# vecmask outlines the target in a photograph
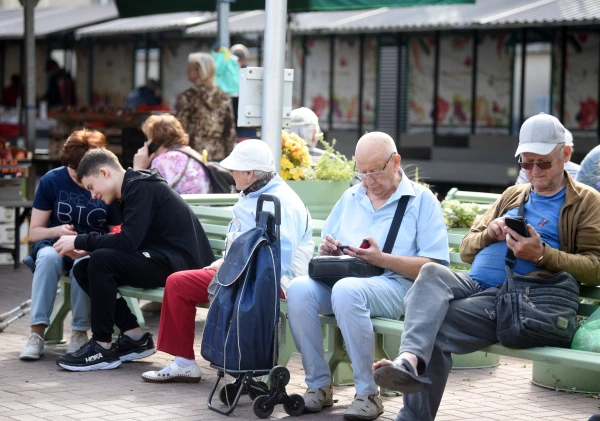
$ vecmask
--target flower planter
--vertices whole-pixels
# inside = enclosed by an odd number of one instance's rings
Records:
[[[298,195],[303,201],[306,206],[309,210],[313,219],[326,220],[334,206],[341,197],[344,191],[350,187],[350,181],[310,180],[302,180],[298,181],[288,180],[287,183]]]

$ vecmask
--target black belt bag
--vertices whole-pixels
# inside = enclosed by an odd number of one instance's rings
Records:
[[[320,256],[312,258],[309,263],[308,273],[310,278],[321,283],[331,287],[342,278],[355,277],[363,278],[383,275],[385,269],[372,265],[361,259],[349,256],[343,255],[341,256]],[[389,254],[392,250],[398,234],[399,230],[410,196],[406,195],[401,197],[399,200],[384,247],[382,251]]]
[[[579,302],[579,284],[570,273],[563,271],[551,276],[527,276],[515,274],[512,268],[515,262],[514,256],[509,248],[506,258],[506,279],[496,299],[497,323],[497,336],[500,343],[507,348],[524,348],[544,346],[569,347],[578,328],[577,313]],[[519,207],[519,216],[523,216],[525,193]]]

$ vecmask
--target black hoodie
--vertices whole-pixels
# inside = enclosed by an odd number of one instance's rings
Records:
[[[167,258],[173,271],[197,269],[210,265],[215,259],[209,242],[199,221],[185,201],[167,183],[155,169],[138,171],[128,168],[124,176],[119,207],[124,221],[120,233],[102,236],[93,234],[76,236],[75,247],[82,250],[93,251],[103,248],[116,249],[128,251],[146,251],[151,255],[156,252]]]

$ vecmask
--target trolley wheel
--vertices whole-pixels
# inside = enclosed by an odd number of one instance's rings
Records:
[[[298,416],[303,414],[305,408],[305,404],[304,400],[302,396],[298,394],[292,394],[288,396],[292,402],[289,406],[285,403],[283,405],[284,410],[288,415],[293,416]]]
[[[225,385],[220,389],[219,396],[220,401],[224,404],[230,406],[234,401],[239,389],[237,385],[233,383],[230,383]]]
[[[276,366],[270,371],[269,376],[269,381],[271,385],[277,387],[279,383],[278,380],[280,378],[284,379],[282,381],[283,386],[285,386],[289,383],[290,379],[290,372],[286,367],[282,366]]]
[[[257,397],[254,401],[252,407],[254,414],[258,417],[262,419],[267,419],[272,413],[275,407],[267,407],[263,405],[269,400],[269,396],[265,395]]]
[[[247,390],[249,396],[251,400],[255,400],[258,396],[267,395],[269,394],[269,389],[268,385],[264,382],[262,381],[258,381],[253,385],[249,385]]]

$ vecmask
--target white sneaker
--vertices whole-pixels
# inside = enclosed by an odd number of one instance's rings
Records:
[[[67,349],[67,354],[73,353],[78,350],[89,341],[88,336],[86,331],[81,331],[73,330],[69,340],[69,343]]]
[[[333,401],[333,392],[332,387],[333,386],[329,385],[322,388],[307,389],[303,396],[305,404],[305,409],[310,412],[320,412],[323,408],[332,406],[334,402]]]
[[[20,360],[38,360],[44,353],[44,340],[39,334],[35,333],[31,333],[27,339],[27,342],[22,350],[20,354]]]
[[[142,374],[142,379],[149,382],[160,383],[178,382],[191,383],[198,383],[201,379],[201,372],[200,367],[196,364],[186,368],[180,368],[174,361],[171,365],[160,371],[149,371]]]
[[[371,395],[356,395],[352,404],[346,411],[344,415],[344,419],[353,421],[368,420],[374,420],[380,416],[384,411],[384,409],[379,393]]]

